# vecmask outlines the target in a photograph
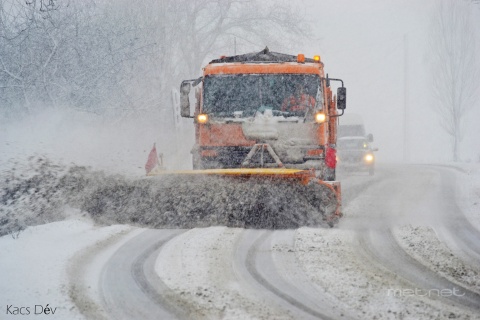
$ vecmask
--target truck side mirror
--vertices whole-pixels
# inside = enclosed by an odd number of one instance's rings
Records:
[[[373,140],[373,133],[372,135],[371,133],[367,135],[367,138],[369,142],[373,142],[374,138]]]
[[[191,83],[189,82],[184,81],[181,83],[180,90],[180,113],[182,117],[191,117],[190,112],[190,108],[189,95],[191,87]]]
[[[337,90],[337,108],[341,110],[347,109],[346,108],[346,88],[344,87],[339,87]]]

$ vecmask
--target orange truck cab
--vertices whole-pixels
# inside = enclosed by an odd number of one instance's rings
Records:
[[[297,169],[314,169],[319,178],[326,181],[335,181],[337,125],[337,117],[342,116],[346,105],[346,90],[342,80],[330,78],[324,74],[324,65],[319,56],[310,59],[301,54],[297,56],[271,52],[267,48],[259,52],[225,57],[211,61],[203,70],[203,76],[197,79],[183,81],[180,90],[181,117],[194,118],[195,132],[195,144],[192,150],[193,162],[193,169],[258,168],[279,167]],[[196,100],[193,115],[190,107],[189,96],[192,87],[195,87]],[[341,81],[335,97],[330,87],[330,81]],[[337,113],[337,109],[341,110],[341,114]]]

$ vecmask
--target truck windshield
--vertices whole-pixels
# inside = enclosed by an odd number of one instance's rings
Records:
[[[274,115],[295,116],[301,116],[305,114],[305,110],[298,108],[294,110],[287,110],[285,107],[285,101],[289,101],[293,95],[298,96],[300,89],[304,96],[306,95],[310,96],[310,107],[319,104],[322,96],[320,90],[320,77],[317,75],[305,74],[243,74],[239,75],[213,75],[205,77],[204,83],[203,112],[207,113],[214,117],[232,117],[236,114],[240,113],[243,117],[253,116],[258,111],[263,111],[266,109],[272,109]]]

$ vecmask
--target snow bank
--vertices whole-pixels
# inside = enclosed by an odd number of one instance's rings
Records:
[[[395,229],[394,235],[404,250],[417,260],[421,261],[423,265],[427,266],[432,270],[453,282],[470,290],[480,294],[480,267],[470,265],[458,257],[455,252],[450,249],[447,245],[439,240],[435,232],[432,228],[424,226],[403,226]]]

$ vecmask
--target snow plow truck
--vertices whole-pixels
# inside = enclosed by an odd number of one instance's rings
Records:
[[[200,217],[207,210],[218,210],[214,204],[221,204],[221,219],[210,223],[233,226],[276,229],[304,226],[328,225],[333,226],[341,216],[341,187],[339,181],[335,181],[337,126],[339,116],[343,115],[346,105],[346,90],[341,79],[329,78],[324,72],[324,65],[319,56],[307,59],[303,54],[291,55],[273,52],[266,48],[259,52],[230,56],[223,56],[208,63],[203,69],[203,74],[200,78],[182,81],[180,88],[180,112],[182,117],[192,118],[195,129],[195,143],[192,149],[192,170],[180,171],[168,171],[157,167],[146,173],[161,180],[170,175],[177,183],[179,201],[186,210],[197,210]],[[330,85],[333,80],[341,83],[334,96]],[[202,205],[193,202],[192,197],[202,201]],[[187,197],[190,205],[182,204]],[[194,104],[190,103],[192,96],[196,97]]]

